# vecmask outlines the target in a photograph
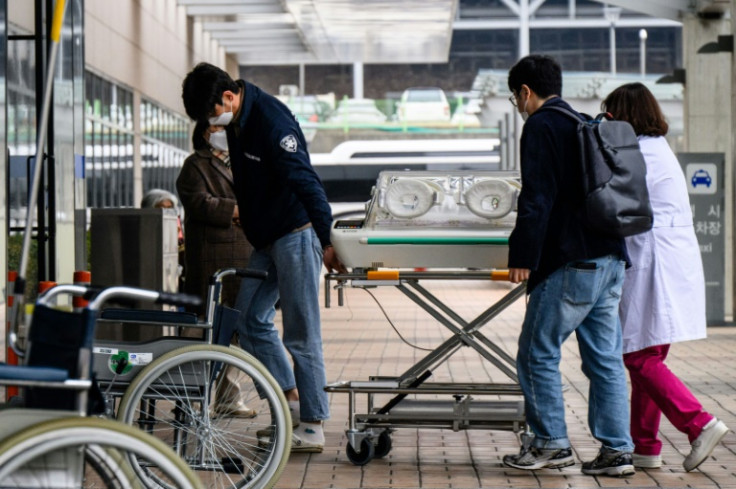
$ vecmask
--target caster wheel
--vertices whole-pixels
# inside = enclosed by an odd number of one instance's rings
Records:
[[[367,464],[374,458],[375,448],[369,437],[360,442],[360,451],[356,451],[349,443],[346,448],[346,453],[350,461],[355,465],[361,466]]]
[[[391,451],[392,447],[392,440],[390,434],[391,433],[387,430],[383,431],[379,434],[377,443],[375,447],[375,451],[374,458],[382,458],[386,456]]]

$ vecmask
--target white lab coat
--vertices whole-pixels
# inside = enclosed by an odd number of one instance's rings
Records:
[[[642,137],[638,140],[647,165],[647,182],[651,203],[654,213],[654,225],[651,231],[625,238],[632,265],[626,272],[620,308],[620,314],[623,331],[623,353],[638,351],[647,347],[697,339],[706,337],[705,292],[703,267],[698,244],[695,234],[685,178],[677,159],[664,137]]]

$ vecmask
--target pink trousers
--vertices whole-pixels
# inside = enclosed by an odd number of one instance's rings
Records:
[[[714,416],[704,411],[702,406],[686,386],[669,369],[664,363],[670,348],[669,344],[645,348],[635,352],[624,354],[624,362],[629,372],[632,386],[631,411],[631,435],[635,445],[635,453],[643,455],[660,455],[662,444],[658,437],[661,414],[664,414],[674,427],[687,435],[691,443],[699,436],[703,428]]]

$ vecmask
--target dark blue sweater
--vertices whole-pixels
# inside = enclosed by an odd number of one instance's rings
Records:
[[[581,169],[575,122],[560,113],[543,108],[549,106],[557,105],[571,108],[562,98],[553,98],[532,114],[525,123],[521,138],[521,168],[522,188],[518,202],[518,213],[515,227],[509,239],[509,267],[531,269],[527,287],[528,292],[559,268],[572,261],[590,259],[612,254],[628,260],[624,239],[606,237],[588,228],[583,223],[580,216],[583,200]]]
[[[252,84],[239,80],[239,84],[244,93],[238,117],[227,128],[228,142],[241,224],[250,243],[257,249],[262,249],[294,230],[311,222],[323,247],[330,245],[331,210],[321,181],[311,165],[305,139],[299,125],[290,110],[281,102]]]

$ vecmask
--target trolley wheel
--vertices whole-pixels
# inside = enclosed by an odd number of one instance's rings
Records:
[[[273,486],[284,469],[290,452],[291,436],[291,421],[286,400],[278,384],[259,361],[241,350],[220,345],[198,344],[172,350],[145,367],[133,380],[120,403],[117,417],[126,424],[139,425],[167,443],[194,469],[205,487],[215,489],[237,487],[241,489],[267,489]],[[233,414],[213,409],[218,400],[240,401],[253,410],[252,414]],[[143,479],[153,487],[176,488],[159,482],[153,474],[149,474],[148,465],[143,460],[136,468],[140,467]]]
[[[374,449],[374,458],[382,458],[386,456],[391,451],[392,447],[392,441],[389,430],[384,430],[379,434],[377,443]]]
[[[361,466],[367,464],[374,458],[375,452],[375,448],[372,442],[369,438],[366,438],[361,441],[359,451],[355,451],[351,444],[347,443],[346,452],[348,459],[355,465]]]

